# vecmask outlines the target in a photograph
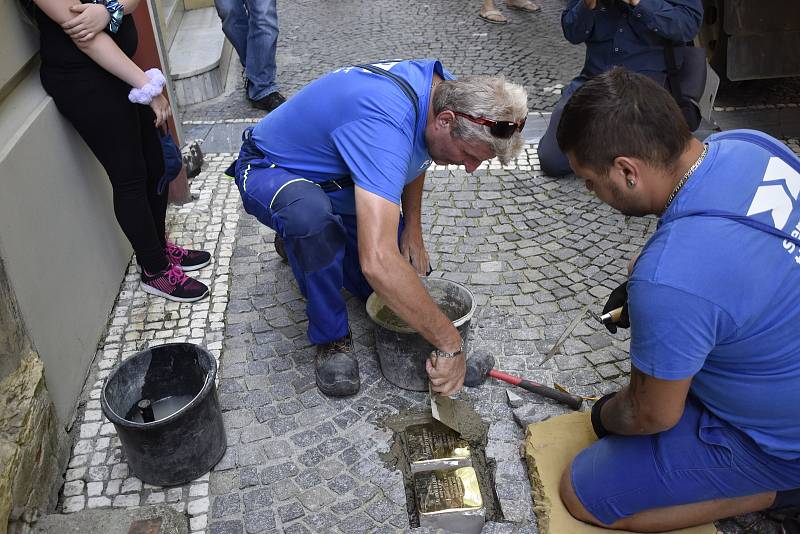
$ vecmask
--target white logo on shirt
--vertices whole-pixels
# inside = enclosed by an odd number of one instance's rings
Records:
[[[403,60],[396,60],[379,63],[375,63],[370,65],[386,70],[390,70],[394,66],[401,62]],[[356,66],[348,66],[339,68],[333,71],[337,73],[340,72],[349,73],[353,69],[358,68],[362,72],[371,72],[367,70],[360,68]]]
[[[748,216],[761,213],[770,212],[773,225],[778,229],[784,229],[795,207],[795,203],[800,195],[800,174],[779,157],[772,157],[769,161],[762,180],[763,184],[758,187],[747,213]],[[793,254],[798,247],[792,241],[784,240],[783,247],[789,254]],[[796,238],[800,237],[800,221],[791,231],[791,235]],[[800,253],[793,259],[800,265]]]

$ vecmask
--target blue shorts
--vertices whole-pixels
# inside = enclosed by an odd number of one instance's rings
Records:
[[[724,498],[729,498],[800,487],[800,460],[784,460],[765,453],[750,437],[709,412],[696,400],[691,397],[687,400],[684,413],[677,425],[665,432],[646,436],[606,436],[578,454],[572,464],[571,481],[577,497],[593,516],[606,525],[644,510]]]

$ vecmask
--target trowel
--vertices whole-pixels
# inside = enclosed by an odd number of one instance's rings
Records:
[[[431,404],[431,411],[433,418],[439,421],[460,434],[461,430],[458,419],[455,401],[449,397],[440,395],[434,392],[432,388],[432,384],[428,382]],[[433,354],[431,357],[431,365],[436,368],[437,359]]]
[[[440,395],[434,392],[429,382],[429,391],[431,402],[431,410],[433,418],[439,421],[460,434],[461,430],[458,419],[457,412],[454,400],[447,396]]]

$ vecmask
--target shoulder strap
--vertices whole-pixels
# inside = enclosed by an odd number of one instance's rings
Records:
[[[354,66],[356,67],[364,69],[373,73],[379,75],[389,78],[397,84],[410,100],[414,108],[415,114],[415,126],[419,120],[419,106],[418,102],[419,98],[416,92],[407,81],[388,70],[369,64],[360,64]]]
[[[800,246],[800,238],[797,238],[773,226],[757,220],[751,217],[721,210],[697,210],[680,213],[675,216],[661,220],[661,225],[668,224],[676,220],[688,217],[715,217],[728,219],[786,240]]]
[[[749,216],[718,210],[693,210],[675,214],[670,217],[662,218],[659,225],[667,224],[675,220],[687,217],[715,217],[728,219],[776,236],[800,246],[800,238],[797,238],[782,230]],[[800,174],[800,159],[787,147],[781,144],[777,145],[751,132],[740,130],[734,130],[713,135],[715,140],[726,139],[743,140],[757,145],[774,155],[780,158]]]

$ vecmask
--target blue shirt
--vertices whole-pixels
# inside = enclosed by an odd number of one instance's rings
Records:
[[[272,163],[300,176],[319,182],[349,174],[357,186],[399,205],[403,188],[427,169],[432,162],[424,138],[431,85],[434,71],[445,80],[454,78],[437,60],[410,60],[375,64],[405,79],[418,95],[419,118],[417,118],[411,100],[393,80],[357,67],[340,68],[312,82],[260,121],[253,130],[252,139]],[[343,191],[344,203],[352,204],[353,188]]]
[[[586,55],[581,77],[590,78],[600,74],[616,66],[623,66],[632,71],[650,76],[663,84],[666,71],[664,52],[665,39],[679,44],[691,41],[699,31],[703,16],[702,0],[642,0],[634,7],[618,0],[609,2],[609,7],[605,7],[600,0],[594,10],[587,9],[583,0],[570,0],[568,7],[562,12],[562,29],[567,40],[574,44],[586,43]],[[683,61],[680,48],[676,48],[676,60],[679,64]]]
[[[764,231],[727,218],[679,216],[694,210],[718,210],[746,216],[797,237],[800,233],[800,161],[785,145],[761,132],[738,130],[710,136],[708,155],[675,198],[637,260],[629,281],[629,310],[631,321],[631,364],[649,376],[670,380],[692,378],[691,392],[716,415],[746,433],[768,453],[790,461],[800,456],[800,247]]]

